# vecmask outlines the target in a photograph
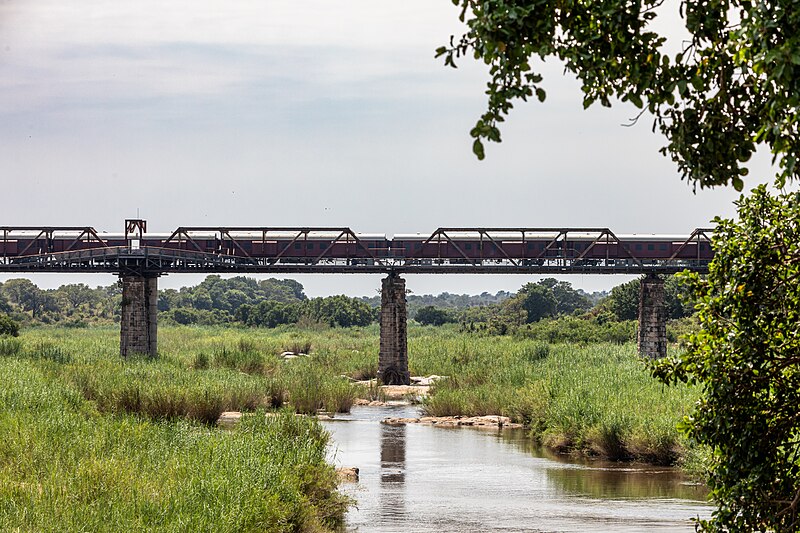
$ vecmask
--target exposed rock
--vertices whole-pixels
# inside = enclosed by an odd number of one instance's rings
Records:
[[[387,399],[401,399],[411,397],[426,396],[429,391],[429,386],[407,385],[386,385],[381,387],[381,390]]]
[[[357,483],[359,480],[359,468],[355,467],[342,467],[335,470],[340,481],[340,482],[351,483]]]
[[[437,426],[438,427],[470,427],[494,429],[512,429],[523,428],[522,424],[512,422],[509,417],[493,415],[471,417],[461,416],[432,417],[428,416],[419,418],[387,418],[381,422],[388,425],[420,424]]]
[[[285,360],[298,359],[296,358],[305,357],[309,357],[309,355],[301,352],[297,352],[297,353],[289,351],[285,351],[280,354],[280,357]]]
[[[234,427],[240,420],[242,416],[242,413],[238,411],[228,411],[221,413],[217,421],[217,425],[221,427],[230,428]]]
[[[426,377],[412,377],[411,380],[414,385],[423,386],[428,386],[432,385],[436,382],[446,377],[446,376],[431,375]]]
[[[360,398],[355,400],[353,405],[361,406],[380,407],[391,405],[398,405],[396,404],[406,405],[408,402],[386,402],[378,400],[371,400]]]

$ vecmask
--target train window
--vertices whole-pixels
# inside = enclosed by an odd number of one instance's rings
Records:
[[[528,242],[527,244],[527,248],[530,250],[534,248],[535,244],[534,242]]]
[[[302,247],[302,243],[298,242],[295,242],[294,245],[294,249],[296,250],[300,250]]]
[[[653,244],[648,244],[647,247],[648,251],[654,251],[655,247],[655,245]]]
[[[417,243],[414,244],[414,248],[417,250],[420,250],[422,247],[422,243],[417,242]]]
[[[472,248],[472,244],[470,243],[465,243],[465,250],[471,250]]]
[[[638,242],[635,246],[635,250],[640,251],[642,250],[642,245],[639,243]]]
[[[307,248],[308,250],[312,250],[314,247],[314,243],[312,242],[308,242],[307,244]]]
[[[666,243],[661,243],[659,247],[661,251],[666,251],[668,248]]]

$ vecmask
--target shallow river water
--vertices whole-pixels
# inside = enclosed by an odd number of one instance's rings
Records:
[[[385,417],[411,417],[420,415],[415,407],[354,407],[351,413],[324,423],[332,435],[331,459],[338,466],[354,466],[360,469],[360,483],[342,486],[345,492],[357,500],[347,517],[349,531],[370,532],[470,532],[474,531],[597,532],[693,531],[691,517],[708,515],[711,509],[703,502],[705,495],[702,488],[690,483],[674,469],[592,461],[576,462],[552,455],[545,455],[533,448],[523,432],[510,430],[449,429],[418,425],[388,426],[379,423]]]

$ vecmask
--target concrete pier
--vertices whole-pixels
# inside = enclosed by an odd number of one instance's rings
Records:
[[[391,272],[387,277],[382,280],[382,290],[380,320],[380,344],[378,377],[384,384],[393,385],[410,385],[410,374],[408,368],[407,339],[407,326],[405,280]]]
[[[157,356],[157,312],[158,290],[158,277],[152,276],[122,275],[121,279],[123,288],[122,295],[121,325],[120,336],[120,351],[122,358],[134,354],[145,354],[152,357]]]
[[[666,330],[666,316],[664,282],[657,274],[648,274],[640,281],[640,294],[637,342],[639,354],[644,357],[655,358],[662,358],[666,356],[667,341]]]

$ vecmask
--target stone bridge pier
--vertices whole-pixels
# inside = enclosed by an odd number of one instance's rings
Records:
[[[644,357],[655,358],[662,358],[666,356],[667,341],[666,328],[666,316],[664,282],[658,275],[653,273],[647,275],[640,281],[640,295],[637,342],[639,354]]]
[[[133,275],[125,274],[120,276],[122,284],[122,298],[120,344],[120,351],[122,358],[134,354],[144,354],[154,358],[157,354],[157,325],[158,277],[154,275]]]
[[[378,379],[389,385],[410,385],[410,374],[408,368],[407,337],[407,322],[405,280],[395,273],[391,273],[382,280],[382,290],[380,316],[380,346],[378,372]]]

